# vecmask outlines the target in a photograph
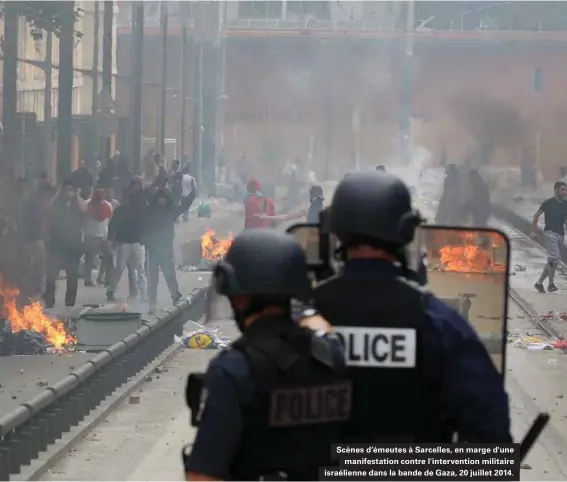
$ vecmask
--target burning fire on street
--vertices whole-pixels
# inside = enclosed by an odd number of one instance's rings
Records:
[[[64,324],[60,321],[54,320],[45,314],[41,305],[39,302],[32,302],[28,305],[23,306],[20,310],[17,306],[17,300],[20,293],[18,289],[9,287],[0,279],[0,295],[3,299],[1,314],[3,318],[9,322],[9,328],[13,334],[25,331],[31,331],[42,335],[48,345],[52,346],[54,351],[62,352],[67,350],[70,345],[76,343],[76,339],[65,330]]]
[[[451,240],[441,239],[434,240],[434,244],[440,247],[431,249],[429,255],[430,259],[439,259],[439,264],[435,267],[438,271],[477,274],[484,274],[505,273],[506,260],[503,254],[501,262],[498,262],[499,255],[505,246],[499,236],[485,233],[480,234],[468,232],[460,232],[456,231],[451,234]]]
[[[218,261],[224,257],[232,243],[233,239],[232,234],[229,233],[228,237],[224,238],[218,238],[214,229],[207,229],[201,237],[201,256],[203,261],[211,263]]]

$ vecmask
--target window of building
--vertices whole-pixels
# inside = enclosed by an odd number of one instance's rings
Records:
[[[287,13],[293,13],[299,16],[311,16],[321,20],[331,20],[331,1],[289,1],[287,4]]]
[[[282,1],[267,1],[239,1],[238,8],[238,14],[239,18],[244,19],[252,18],[255,19],[281,19],[282,7]]]

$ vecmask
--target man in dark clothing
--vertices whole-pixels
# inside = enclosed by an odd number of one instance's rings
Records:
[[[114,181],[116,177],[116,168],[115,163],[113,159],[109,159],[106,163],[104,167],[101,171],[99,175],[99,180],[100,184],[106,187],[114,187]]]
[[[154,158],[154,162],[158,170],[158,173],[155,178],[153,184],[158,188],[163,189],[167,186],[169,179],[167,172],[164,166],[164,161],[160,154],[155,153]]]
[[[83,251],[82,234],[83,218],[87,208],[76,187],[69,181],[64,181],[59,194],[55,199],[51,208],[47,248],[47,264],[45,302],[46,308],[52,308],[55,303],[56,280],[61,269],[66,270],[67,286],[65,298],[65,306],[75,306],[77,293],[80,261]]]
[[[93,180],[92,176],[88,170],[87,170],[85,162],[82,160],[80,160],[77,169],[71,173],[70,178],[70,182],[80,190],[81,197],[85,200],[89,198],[93,184]]]
[[[145,252],[144,247],[141,243],[143,225],[144,207],[134,203],[134,193],[127,189],[123,199],[123,203],[116,208],[109,224],[108,237],[109,241],[117,253],[116,265],[113,272],[107,294],[107,301],[115,301],[114,295],[125,267],[128,266],[135,278],[134,284],[138,287],[142,300],[146,300],[146,291]],[[130,286],[130,295],[133,290]]]
[[[473,226],[482,227],[487,227],[491,211],[491,204],[490,189],[485,181],[476,169],[470,170],[470,180],[472,187],[471,197],[469,200],[469,209],[471,210],[472,224]]]
[[[543,236],[544,245],[548,253],[547,262],[540,276],[535,285],[536,290],[541,293],[545,293],[545,289],[543,283],[547,277],[549,279],[548,292],[556,292],[559,288],[555,285],[554,280],[555,271],[561,260],[561,255],[564,248],[565,224],[567,221],[567,203],[565,199],[567,196],[567,184],[562,181],[557,181],[554,185],[554,196],[544,201],[534,215],[532,222],[532,229],[531,236],[533,240],[538,240],[538,225],[539,219],[544,213],[545,224]]]
[[[180,201],[182,194],[182,184],[183,174],[180,168],[180,162],[177,160],[173,160],[171,168],[169,175],[169,188],[171,195],[172,201],[174,205],[178,205]]]
[[[450,224],[455,221],[457,204],[455,204],[458,193],[458,172],[456,166],[453,164],[448,164],[445,169],[446,175],[444,180],[443,191],[439,202],[438,209],[435,221],[438,224]]]
[[[29,299],[36,299],[42,292],[42,281],[45,274],[46,262],[46,257],[45,246],[43,240],[42,194],[39,186],[27,193],[24,199],[21,212],[21,218],[19,225],[21,260],[23,263],[21,274],[22,280],[20,284],[20,289],[21,293],[20,300],[23,304],[29,302]]]
[[[195,198],[195,193],[181,198],[181,202],[175,207],[167,191],[159,189],[155,195],[147,211],[144,233],[142,238],[148,252],[148,294],[150,306],[150,314],[154,314],[156,309],[159,278],[159,268],[163,272],[171,297],[174,303],[178,302],[182,295],[179,291],[174,264],[174,258],[173,245],[175,220],[186,210],[190,207]]]
[[[148,207],[153,196],[148,189],[144,188],[142,180],[139,176],[134,176],[128,188],[129,193],[132,195],[132,202],[142,208],[146,208]]]
[[[124,192],[125,192],[133,178],[132,172],[130,168],[130,158],[127,156],[117,151],[115,155],[115,159],[116,173],[117,183],[120,189],[119,196],[119,200],[121,200]]]

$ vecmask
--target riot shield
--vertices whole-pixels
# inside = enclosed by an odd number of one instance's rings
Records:
[[[310,268],[314,269],[319,267],[326,261],[321,257],[320,248],[320,232],[318,224],[302,223],[291,225],[286,231],[287,233],[291,234],[302,247],[306,254],[307,262]]]
[[[422,245],[414,248],[415,252],[426,251],[428,260],[428,287],[430,291],[461,314],[472,326],[485,346],[499,372],[505,376],[507,317],[507,301],[510,251],[508,239],[504,233],[494,229],[425,225],[419,228],[416,242]]]
[[[475,330],[487,349],[496,367],[501,374],[505,373],[507,318],[507,302],[510,248],[508,239],[504,233],[494,229],[424,225],[418,229],[414,241],[408,248],[407,252],[410,268],[415,268],[425,252],[427,256],[428,289],[467,319]],[[305,248],[310,268],[317,269],[324,262],[319,255],[319,232],[318,225],[310,224],[295,224],[287,230]]]

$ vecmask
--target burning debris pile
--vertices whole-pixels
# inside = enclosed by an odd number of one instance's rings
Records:
[[[506,264],[505,245],[499,236],[487,233],[476,233],[455,231],[449,235],[441,232],[429,245],[430,249],[427,257],[432,261],[430,265],[432,270],[444,272],[455,272],[475,274],[487,274],[504,273]]]
[[[0,356],[14,355],[32,355],[66,351],[72,348],[76,339],[67,332],[62,322],[52,318],[45,313],[39,302],[34,302],[19,309],[16,301],[20,293],[18,289],[8,287],[0,278],[0,295],[3,299],[1,310],[0,331]]]
[[[215,230],[207,229],[201,237],[201,267],[210,267],[225,256],[233,240],[232,234],[229,233],[228,237],[224,239],[217,237]]]

